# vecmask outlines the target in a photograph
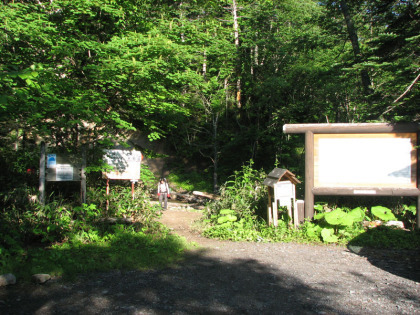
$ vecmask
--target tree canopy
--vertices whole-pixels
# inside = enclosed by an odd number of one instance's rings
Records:
[[[15,0],[2,2],[0,9],[0,120],[2,146],[39,137],[57,146],[77,147],[86,142],[100,142],[131,130],[138,130],[152,141],[165,138],[181,156],[206,163],[213,170],[216,186],[218,173],[228,175],[245,161],[253,159],[257,166],[270,168],[276,161],[291,169],[299,154],[299,146],[282,133],[283,123],[402,121],[418,121],[420,30],[420,6],[418,1],[388,1],[239,0],[211,1],[61,0],[47,1]]]

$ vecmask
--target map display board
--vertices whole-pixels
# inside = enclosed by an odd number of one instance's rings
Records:
[[[132,180],[139,180],[140,178],[141,165],[142,155],[140,151],[132,150],[117,150],[115,149],[111,150],[105,150],[103,158],[108,165],[113,168],[103,173],[103,177],[109,179]]]
[[[416,178],[417,174],[416,163],[417,153],[416,149],[417,133],[387,133],[371,134],[314,134],[314,187],[387,187],[408,188],[417,187]]]
[[[52,153],[47,155],[46,181],[81,181],[81,163],[80,159],[76,158],[70,156],[65,154],[60,154]]]

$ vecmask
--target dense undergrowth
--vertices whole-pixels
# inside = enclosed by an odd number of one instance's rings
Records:
[[[29,280],[33,273],[42,273],[71,278],[81,273],[121,269],[146,269],[162,267],[182,258],[182,253],[188,245],[184,240],[169,233],[168,229],[156,221],[160,214],[160,208],[150,202],[150,186],[138,185],[133,200],[130,186],[114,182],[107,196],[104,188],[100,185],[87,191],[87,202],[81,205],[76,191],[69,185],[63,185],[59,191],[53,191],[53,186],[44,206],[33,200],[36,195],[34,189],[27,186],[22,186],[0,194],[3,209],[0,213],[0,274],[13,273],[18,279]],[[146,170],[142,183],[155,183],[150,173]]]
[[[383,206],[362,207],[358,206],[354,208],[332,206],[325,203],[316,205],[314,220],[306,221],[297,228],[291,227],[290,220],[285,209],[280,207],[279,215],[280,219],[277,227],[266,225],[265,214],[267,203],[267,189],[262,183],[266,176],[263,171],[253,170],[252,162],[233,175],[231,180],[226,182],[221,189],[221,199],[212,202],[207,205],[207,216],[205,220],[207,226],[204,231],[205,236],[224,240],[270,242],[280,242],[331,243],[344,245],[348,244],[378,248],[413,249],[420,248],[420,231],[414,229],[416,210],[415,205],[397,204],[393,210]],[[385,226],[387,221],[402,221],[407,228],[403,229],[393,226]]]

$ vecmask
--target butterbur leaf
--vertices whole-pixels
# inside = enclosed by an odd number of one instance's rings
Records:
[[[326,213],[319,213],[315,215],[314,216],[315,221],[316,220],[320,220],[320,219],[324,218]]]
[[[222,209],[221,211],[220,209],[220,214],[222,215],[231,214],[232,214],[236,211],[229,209]]]
[[[233,215],[227,214],[229,215],[222,216],[217,219],[217,221],[220,225],[221,224],[228,222],[233,222],[237,220],[237,217]]]
[[[321,235],[324,242],[331,243],[337,242],[338,241],[338,237],[335,235],[334,234],[334,230],[332,229],[328,229],[326,228],[321,231]]]
[[[229,221],[233,222],[237,220],[237,217],[234,215],[227,215]]]
[[[329,224],[334,225],[342,225],[349,226],[353,224],[353,219],[345,212],[339,208],[336,209],[326,214],[325,215],[325,219]]]
[[[315,205],[314,204],[314,209],[318,211],[323,211],[323,206],[319,204]]]
[[[221,216],[223,217],[219,217],[217,220],[218,224],[222,224],[226,222],[227,221],[227,217],[225,216]]]
[[[396,220],[396,218],[395,216],[390,209],[387,208],[382,206],[375,206],[371,208],[371,210],[372,214],[381,220],[384,221]]]
[[[359,207],[356,208],[351,210],[348,214],[353,220],[355,222],[360,222],[364,220],[365,214],[363,210]]]

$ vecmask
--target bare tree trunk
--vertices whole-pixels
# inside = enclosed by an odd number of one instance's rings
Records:
[[[239,34],[238,13],[237,15],[238,10],[236,0],[232,0],[232,10],[234,29],[234,35],[235,43],[237,54],[236,73],[238,78],[237,77],[236,88],[236,95],[237,107],[240,108],[242,107],[241,100],[241,85],[240,72],[241,66],[240,68],[239,47]]]
[[[215,194],[218,193],[219,188],[218,185],[218,158],[219,154],[218,150],[219,150],[217,141],[218,125],[219,114],[217,113],[216,113],[213,118],[213,167],[214,165],[213,174],[213,191]]]
[[[359,64],[362,60],[362,55],[360,49],[357,33],[352,19],[349,10],[346,0],[341,0],[340,3],[341,10],[345,19],[349,36],[352,46],[355,57],[355,61]],[[368,72],[365,70],[361,70],[361,78],[362,84],[365,94],[371,94],[371,81]]]

